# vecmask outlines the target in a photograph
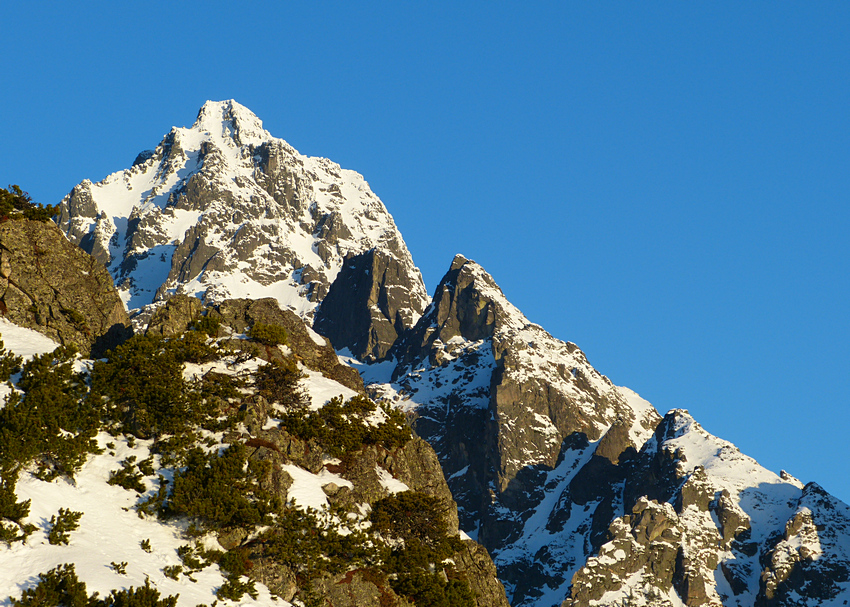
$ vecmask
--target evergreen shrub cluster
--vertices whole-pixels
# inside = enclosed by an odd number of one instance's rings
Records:
[[[131,456],[121,462],[120,470],[110,472],[110,476],[107,482],[111,485],[117,485],[129,490],[134,490],[138,493],[143,493],[147,490],[142,480],[147,476],[152,476],[154,473],[152,456],[136,464],[137,456]]]
[[[107,416],[120,425],[123,431],[138,438],[153,438],[165,433],[173,434],[180,431],[187,425],[197,421],[198,417],[188,396],[188,390],[182,374],[182,362],[179,357],[181,347],[168,345],[183,340],[168,340],[158,337],[142,335],[135,335],[108,353],[106,361],[97,361],[92,368],[91,390],[94,397],[104,402]]]
[[[23,365],[17,387],[25,393],[14,392],[8,396],[5,405],[0,411],[0,470],[12,471],[35,461],[38,467],[37,476],[48,481],[61,474],[71,477],[84,462],[88,454],[100,452],[95,439],[100,423],[100,411],[86,400],[87,389],[84,377],[74,371],[73,362],[76,352],[70,347],[61,347],[50,353],[36,356]]]
[[[186,467],[175,474],[173,488],[165,513],[172,515],[185,515],[193,518],[205,529],[222,529],[251,527],[271,522],[270,515],[280,508],[280,499],[261,489],[258,480],[268,474],[270,463],[248,458],[247,449],[243,444],[233,444],[219,455],[215,453],[207,454],[197,447],[189,451],[185,459]]]
[[[21,356],[17,356],[5,349],[5,346],[1,338],[0,341],[0,382],[9,381],[12,374],[19,372],[21,369],[21,365],[23,360]]]
[[[85,582],[79,581],[73,564],[63,564],[45,573],[39,574],[39,582],[35,587],[25,590],[20,600],[9,596],[9,602],[14,607],[176,607],[179,595],[160,598],[160,592],[146,580],[145,585],[137,588],[133,587],[123,590],[112,590],[110,594],[101,599],[96,592],[89,596]]]
[[[270,402],[293,408],[302,408],[306,403],[306,399],[298,384],[303,375],[294,360],[288,358],[281,360],[273,359],[266,364],[259,367],[255,374],[255,386],[258,393]]]
[[[60,508],[57,515],[51,516],[50,524],[51,528],[48,534],[48,540],[51,545],[68,545],[70,538],[70,532],[79,528],[79,521],[83,514],[83,512],[68,510],[70,509]]]
[[[396,593],[409,598],[419,607],[471,607],[475,605],[474,596],[466,581],[457,578],[453,570],[445,565],[444,561],[463,548],[458,536],[448,536],[447,507],[439,498],[420,492],[406,491],[385,497],[373,504],[370,519],[374,530],[394,542],[385,557],[385,569],[392,574],[391,586]],[[445,580],[441,573],[447,574]]]
[[[18,502],[15,490],[17,479],[17,471],[0,471],[0,540],[8,545],[17,541],[23,541],[37,529],[34,525],[23,523],[23,519],[29,515],[31,501]]]
[[[255,322],[251,327],[247,334],[249,338],[264,345],[272,347],[280,345],[285,345],[289,342],[286,330],[281,326],[259,322]]]
[[[325,452],[335,457],[342,457],[347,453],[360,449],[364,445],[381,445],[390,450],[404,445],[413,437],[402,413],[396,409],[382,408],[385,420],[375,425],[368,419],[375,414],[378,407],[373,401],[358,394],[344,402],[340,396],[334,398],[317,411],[291,410],[281,416],[281,427],[294,436],[303,440],[315,440],[321,445]]]
[[[0,221],[11,219],[25,219],[43,221],[49,221],[52,217],[58,213],[58,205],[49,205],[43,206],[34,202],[28,193],[24,191],[17,185],[9,185],[7,189],[0,188]]]
[[[217,337],[221,324],[220,318],[213,316],[209,314],[202,316],[192,324],[191,328],[194,330],[207,335],[213,338]]]

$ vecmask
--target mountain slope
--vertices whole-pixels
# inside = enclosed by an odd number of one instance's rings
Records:
[[[458,509],[459,527],[487,547],[514,607],[617,605],[838,605],[850,601],[850,511],[816,485],[767,471],[726,442],[708,434],[683,410],[661,415],[635,392],[617,386],[591,366],[577,345],[555,339],[512,305],[483,267],[457,255],[429,302],[419,275],[389,215],[360,176],[323,159],[306,158],[264,131],[256,116],[232,101],[206,104],[191,129],[173,129],[156,150],[140,155],[134,167],[96,184],[83,182],[63,201],[59,223],[70,239],[106,263],[130,307],[148,307],[134,318],[135,327],[160,332],[185,329],[202,305],[178,294],[203,296],[240,335],[262,318],[248,318],[251,306],[265,307],[268,303],[225,302],[225,297],[270,297],[309,322],[360,372],[370,395],[408,413],[417,431],[433,448]],[[487,567],[488,559],[463,558],[464,567]],[[300,332],[306,345],[313,334]]]
[[[627,449],[637,452],[661,418],[652,407],[629,390],[618,388],[596,371],[576,345],[559,341],[528,320],[505,297],[490,275],[474,262],[457,255],[436,291],[432,303],[414,328],[391,350],[398,362],[389,381],[370,383],[370,392],[416,414],[415,429],[435,447],[459,509],[462,527],[486,546],[494,556],[514,605],[550,594],[543,588],[547,583],[553,590],[551,604],[564,598],[569,581],[568,572],[580,566],[589,553],[592,528],[578,529],[589,518],[602,517],[606,528],[610,506],[593,503],[574,525],[553,526],[550,517],[564,517],[563,508],[569,506],[552,493],[567,488],[601,444],[614,458]]]
[[[329,348],[322,338],[311,339],[306,328],[285,347],[245,338],[239,323],[284,318],[296,337],[298,317],[278,309],[275,301],[227,300],[194,319],[210,318],[204,326],[219,338],[203,340],[196,331],[166,338],[137,335],[100,361],[75,359],[73,385],[90,384],[92,393],[104,390],[104,368],[128,359],[154,385],[175,362],[167,353],[173,348],[195,359],[179,365],[183,388],[190,397],[182,409],[169,402],[169,432],[131,429],[121,417],[109,417],[134,379],[122,372],[110,397],[96,395],[86,404],[104,402],[104,417],[94,443],[75,471],[56,469],[49,449],[29,461],[18,460],[6,449],[14,418],[0,413],[0,474],[0,531],[17,528],[30,534],[23,539],[0,536],[0,604],[6,605],[38,585],[40,575],[70,562],[89,594],[149,585],[163,596],[178,596],[177,605],[210,604],[227,598],[242,605],[297,604],[310,600],[337,607],[409,606],[421,588],[455,593],[465,607],[507,607],[503,591],[485,549],[458,535],[455,506],[432,448],[412,435],[401,417],[367,402],[358,392],[324,375],[322,358]],[[0,333],[21,355],[50,353],[55,344],[38,333],[2,321]],[[417,546],[417,530],[404,536],[400,521],[380,519],[369,513],[389,511],[400,500],[428,534],[428,545]],[[13,389],[25,397],[42,398],[53,372],[41,373],[35,383],[27,365]],[[70,526],[64,543],[53,540],[63,508],[80,515],[77,527]],[[311,435],[317,415],[336,425],[332,434]],[[154,368],[128,354],[151,343]],[[26,507],[22,515],[9,503],[8,487]],[[60,443],[74,434],[61,425],[52,441]],[[288,369],[288,380],[269,383],[266,377],[280,379],[276,370]],[[201,406],[201,420],[188,414],[185,406]],[[130,394],[136,408],[151,395]],[[51,367],[61,369],[61,351],[56,351]],[[73,384],[50,383],[54,394]],[[6,400],[5,408],[20,409],[20,400]]]
[[[415,429],[435,447],[459,509],[462,527],[490,549],[513,607],[564,605],[795,605],[840,604],[849,598],[850,509],[815,486],[767,471],[730,444],[706,433],[686,412],[674,411],[662,418],[648,402],[596,372],[575,344],[560,342],[529,321],[508,302],[490,275],[475,263],[457,255],[418,324],[392,349],[397,362],[362,368],[369,392],[416,414]]]

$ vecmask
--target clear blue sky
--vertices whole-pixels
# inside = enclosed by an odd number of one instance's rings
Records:
[[[476,3],[297,3],[151,2],[12,3],[5,7],[0,48],[4,123],[0,143],[0,184],[18,183],[40,202],[55,203],[83,178],[98,180],[129,165],[139,151],[154,147],[172,125],[189,126],[204,100],[234,98],[263,118],[266,128],[304,153],[325,156],[362,173],[393,214],[431,291],[458,251],[484,265],[519,309],[559,338],[576,342],[600,371],[648,398],[661,411],[686,407],[708,430],[732,441],[767,467],[813,480],[850,503],[850,314],[850,117],[850,2]]]

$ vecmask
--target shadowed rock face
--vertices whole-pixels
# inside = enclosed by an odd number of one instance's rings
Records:
[[[314,329],[329,339],[337,350],[348,349],[358,359],[371,362],[383,359],[403,332],[412,326],[424,310],[424,301],[416,297],[417,286],[407,267],[399,262],[396,258],[376,249],[371,249],[366,252],[348,257],[321,304],[315,317]]]
[[[124,340],[130,333],[128,316],[108,272],[97,260],[69,242],[53,223],[22,220],[0,223],[0,313],[15,324],[36,330],[64,345],[75,345],[83,355],[96,357]]]

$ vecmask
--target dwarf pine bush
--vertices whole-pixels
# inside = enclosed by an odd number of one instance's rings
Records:
[[[281,418],[281,427],[294,436],[303,440],[316,440],[327,453],[335,457],[341,457],[366,445],[379,444],[390,450],[402,446],[411,439],[412,435],[403,415],[400,411],[384,408],[385,420],[376,425],[367,420],[377,409],[377,405],[371,400],[360,395],[356,395],[344,403],[342,397],[335,397],[317,411],[305,412],[296,409],[283,414]]]
[[[107,360],[95,362],[92,371],[92,394],[105,402],[107,415],[120,424],[123,431],[139,438],[157,437],[161,434],[178,432],[198,419],[187,395],[188,390],[182,374],[182,364],[177,354],[178,348],[169,348],[163,338],[144,335],[135,335],[108,353]]]
[[[295,360],[287,358],[282,360],[273,359],[267,364],[260,366],[255,375],[255,386],[259,394],[270,402],[274,402],[286,407],[301,408],[306,405],[306,398],[300,388],[299,383],[303,376]]]
[[[57,515],[52,516],[50,522],[51,528],[48,534],[48,542],[53,545],[63,544],[68,545],[70,538],[70,533],[79,527],[79,521],[84,512],[73,511],[65,508],[60,508]]]
[[[86,584],[78,579],[74,564],[63,564],[45,573],[38,574],[39,582],[35,587],[25,590],[20,599],[9,598],[11,605],[15,607],[50,607],[54,606],[69,607],[176,607],[179,594],[161,598],[159,591],[146,580],[145,585],[122,590],[112,590],[110,594],[101,599],[96,592],[91,595],[88,594]]]
[[[84,378],[73,370],[74,349],[60,346],[54,352],[37,356],[23,365],[18,386],[24,394],[13,393],[8,396],[5,405],[0,411],[0,469],[12,470],[35,461],[38,467],[37,476],[44,479],[50,479],[62,474],[70,476],[84,463],[88,454],[101,452],[94,439],[100,424],[100,410],[87,399],[88,390]]]
[[[0,382],[8,381],[12,374],[19,372],[21,370],[22,358],[21,356],[17,356],[6,350],[2,339],[0,339]]]
[[[444,561],[463,547],[457,536],[449,536],[446,518],[448,506],[438,498],[421,492],[405,491],[384,498],[374,503],[369,516],[373,529],[388,539],[396,540],[385,559],[385,567],[393,575],[391,585],[394,591],[413,600],[417,607],[424,605],[432,607],[471,607],[475,604],[474,596],[465,580],[453,578],[454,570],[445,566]],[[443,570],[447,576],[445,580],[440,574]]]
[[[23,523],[23,519],[28,516],[31,502],[27,500],[23,502],[18,502],[15,490],[17,479],[17,471],[8,471],[0,471],[0,540],[8,545],[17,541],[24,541],[37,528],[33,525]]]
[[[43,206],[34,202],[28,193],[24,191],[17,185],[9,185],[8,189],[0,188],[0,220],[15,219],[25,219],[41,221],[49,221],[58,211],[58,205],[49,205]]]
[[[280,505],[276,497],[261,489],[256,479],[266,474],[269,463],[248,459],[246,446],[234,443],[220,454],[213,453],[208,455],[200,448],[191,449],[186,456],[186,467],[175,474],[173,490],[168,505],[168,513],[186,515],[197,519],[202,526],[211,529],[242,527],[252,527],[261,523]]]
[[[277,325],[255,322],[249,330],[247,334],[249,338],[264,345],[273,347],[287,344],[288,340],[287,334],[285,329]]]

